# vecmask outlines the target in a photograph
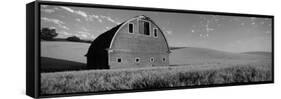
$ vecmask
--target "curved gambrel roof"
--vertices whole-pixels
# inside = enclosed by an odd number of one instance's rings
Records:
[[[120,24],[105,32],[98,36],[91,44],[89,49],[88,50],[87,54],[85,56],[93,55],[93,51],[99,51],[108,49],[111,43],[112,39],[116,33],[117,31],[123,23]]]
[[[139,16],[137,16],[122,23],[105,32],[106,33],[103,33],[96,38],[91,44],[90,48],[88,50],[87,54],[85,56],[93,55],[93,51],[99,51],[106,50],[111,48],[116,35],[117,35],[118,31],[124,26],[131,21],[137,19],[141,19],[148,20],[154,24],[155,24],[155,26],[160,30],[161,36],[162,34],[164,38],[168,48],[166,49],[168,49],[168,53],[170,53],[170,51],[168,43],[166,38],[162,31],[155,22],[148,17],[143,15]]]
[[[141,16],[137,16],[131,19],[124,22],[116,32],[117,32],[112,39],[113,42],[114,40],[116,35],[120,29],[121,28],[131,21],[137,19],[141,19],[148,20],[154,24],[155,24],[155,26],[160,30],[159,34],[160,32],[162,36],[163,35],[165,41],[167,46],[168,52],[169,54],[170,52],[170,51],[168,43],[166,38],[164,34],[162,33],[164,33],[161,29],[153,20],[148,17],[144,15],[139,15]],[[109,48],[111,48],[113,43],[112,41]]]

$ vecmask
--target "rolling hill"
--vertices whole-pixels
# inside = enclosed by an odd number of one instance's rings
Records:
[[[58,59],[77,62],[84,63],[86,63],[86,57],[84,56],[87,52],[90,45],[89,43],[70,42],[67,41],[41,41],[41,56],[44,57]]]
[[[270,52],[256,51],[252,51],[254,52],[244,52],[241,54],[245,54],[258,55],[270,57],[272,56],[272,53]]]
[[[222,63],[231,64],[250,63],[254,62],[261,61],[271,58],[267,56],[272,54],[258,54],[260,55],[252,54],[247,54],[235,53],[220,51],[211,49],[203,48],[187,47],[185,48],[178,49],[176,50],[172,50],[171,54],[170,55],[170,64],[224,64]]]

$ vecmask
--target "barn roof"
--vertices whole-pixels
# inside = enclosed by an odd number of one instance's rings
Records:
[[[92,55],[93,51],[93,50],[98,51],[104,50],[108,49],[115,34],[122,24],[125,24],[123,23],[120,24],[105,32],[98,36],[91,44],[89,49],[88,50],[87,54],[84,56]]]
[[[91,44],[89,49],[88,50],[87,54],[84,56],[93,55],[94,50],[95,51],[104,51],[111,47],[111,43],[112,39],[114,39],[115,34],[118,32],[119,28],[123,26],[123,24],[124,24],[130,21],[131,20],[138,18],[139,19],[143,19],[148,20],[154,23],[155,24],[153,20],[152,20],[148,17],[144,15],[139,15],[141,16],[135,16],[135,17],[120,24],[105,32],[98,36]],[[165,36],[164,37],[166,42],[168,41],[166,39]],[[169,51],[167,52],[170,52],[169,47],[168,49]],[[166,43],[167,45],[168,48],[168,43]],[[160,31],[162,32],[161,28]],[[159,28],[158,25],[157,27]]]

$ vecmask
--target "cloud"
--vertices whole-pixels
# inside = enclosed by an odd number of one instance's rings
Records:
[[[94,15],[89,15],[88,18],[91,22],[92,21],[95,19],[99,21],[101,24],[102,22],[101,16],[100,18],[98,15],[96,15],[92,14]]]
[[[214,29],[212,28],[207,27],[206,30],[208,32],[214,31]]]
[[[95,14],[91,15],[90,16],[90,17],[95,18],[96,18],[96,19],[100,17],[97,15],[93,15]]]
[[[171,35],[174,33],[171,31],[166,31],[166,34]]]
[[[63,30],[61,31],[56,32],[58,33],[57,39],[58,38],[66,38],[74,35],[70,33]]]
[[[90,33],[88,32],[82,31],[78,31],[79,34],[83,34],[90,35]]]
[[[69,30],[69,28],[63,24],[65,24],[65,23],[58,19],[54,19],[45,17],[42,17],[41,20],[43,21],[52,23],[57,25],[61,28],[68,30]]]
[[[75,11],[75,13],[85,18],[87,18],[89,16],[86,14],[87,13],[79,10],[77,11]]]
[[[82,39],[88,38],[88,35],[84,34],[77,34],[75,35],[79,37],[80,38],[84,38]]]
[[[41,20],[54,23],[57,24],[63,24],[65,23],[60,20],[58,19],[53,19],[45,17],[42,17]]]
[[[95,34],[83,31],[78,31],[78,33],[74,35],[83,39],[93,40],[94,39],[97,37]]]
[[[200,34],[199,36],[203,38],[208,38],[210,36],[207,34]]]
[[[119,24],[121,23],[108,16],[104,16],[104,15],[99,16],[94,14],[91,15],[87,15],[88,16],[87,19],[87,20],[92,21],[94,21],[94,19],[101,23],[103,22],[103,19],[105,19],[105,20],[115,24]],[[86,16],[85,14],[84,17],[85,16]],[[85,17],[85,18],[86,18],[87,17]]]
[[[42,12],[49,13],[54,13],[56,11],[53,9],[41,9]]]
[[[103,18],[104,19],[112,23],[116,24],[120,24],[121,23],[108,16],[104,16],[104,15],[99,16],[94,14],[90,15],[83,11],[79,10],[75,10],[69,7],[61,6],[60,8],[66,11],[80,16],[85,18],[86,21],[94,21],[94,19],[101,23],[103,22]]]
[[[87,13],[80,10],[75,10],[71,8],[62,6],[60,8],[69,12],[83,17],[87,19],[88,17]]]
[[[41,5],[42,8],[47,8],[49,6],[47,5]]]
[[[106,20],[116,24],[120,24],[120,22],[116,21],[110,17],[108,16],[102,16],[100,17],[106,19]]]
[[[102,20],[101,19],[97,20],[101,23],[102,23]]]
[[[60,31],[59,34],[66,35],[66,36],[73,35],[65,31]]]
[[[93,15],[95,14],[89,15],[85,12],[80,10],[75,10],[71,8],[67,7],[61,6],[61,8],[71,13],[81,16],[85,18],[85,20],[89,21],[93,21],[95,19],[99,21],[101,24],[102,21],[98,15]]]
[[[107,26],[105,27],[107,30],[111,28]]]
[[[69,28],[68,27],[63,25],[60,25],[58,26],[64,29],[69,30]]]
[[[49,13],[53,13],[57,11],[58,10],[60,9],[57,7],[45,5],[41,5],[41,10],[40,8],[41,12],[47,13],[51,14]]]
[[[194,31],[196,30],[191,30],[192,33],[196,32]]]
[[[88,32],[82,31],[78,31],[78,33],[74,35],[77,36],[80,38],[85,39],[93,39],[94,36],[90,33]]]
[[[60,8],[61,8],[69,12],[74,13],[74,10],[68,7],[61,6]]]

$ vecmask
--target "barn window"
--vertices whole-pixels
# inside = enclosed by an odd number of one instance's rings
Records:
[[[150,36],[150,25],[149,21],[142,20],[140,21],[139,22],[139,33],[141,34]]]
[[[138,56],[136,59],[135,57],[135,62],[138,63],[140,62],[140,58]]]
[[[133,23],[129,23],[129,33],[133,33],[134,30],[132,29],[134,28]]]
[[[166,58],[161,59],[164,61],[166,61]]]
[[[154,62],[154,57],[151,57],[150,60],[150,62]]]
[[[118,64],[119,63],[123,62],[122,61],[122,60],[119,56],[117,59]]]
[[[156,28],[154,28],[153,31],[154,36],[156,39],[158,35],[157,34],[158,29]]]
[[[145,20],[144,25],[144,34],[146,35],[150,35],[150,26],[149,22],[146,22]]]

